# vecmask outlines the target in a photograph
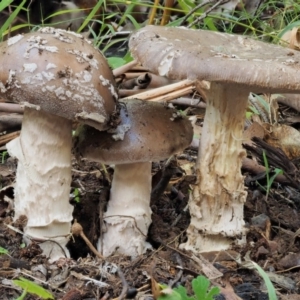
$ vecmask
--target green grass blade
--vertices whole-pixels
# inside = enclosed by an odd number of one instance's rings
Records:
[[[18,286],[25,290],[27,290],[28,293],[34,294],[38,296],[43,299],[54,299],[53,295],[45,289],[37,284],[33,282],[22,277],[21,276],[19,280],[13,280],[13,283]]]
[[[85,19],[81,26],[80,27],[77,31],[78,33],[82,31],[92,19],[95,15],[103,3],[104,2],[105,2],[104,0],[100,0],[96,5]]]
[[[13,12],[5,22],[2,26],[0,30],[1,39],[3,39],[4,32],[7,30],[12,23],[15,18],[23,7],[26,2],[26,0],[23,0],[21,4],[18,6],[16,8]]]
[[[277,300],[277,297],[275,289],[269,277],[266,273],[259,265],[252,261],[251,261],[254,266],[260,275],[263,279],[266,285],[268,293],[269,299],[270,300]]]

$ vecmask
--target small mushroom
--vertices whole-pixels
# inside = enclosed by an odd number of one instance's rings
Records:
[[[7,148],[10,154],[18,159],[15,189],[15,219],[25,214],[29,220],[24,231],[25,236],[39,240],[54,240],[64,247],[68,240],[68,236],[70,232],[73,208],[69,202],[71,169],[72,121],[79,121],[95,127],[100,130],[105,130],[110,114],[114,112],[117,95],[115,89],[113,75],[104,58],[99,51],[80,35],[75,33],[53,28],[43,28],[38,31],[23,35],[17,35],[0,44],[1,57],[0,88],[0,95],[7,100],[25,105],[24,115],[20,137],[7,144]],[[59,247],[55,247],[55,243],[47,242],[41,244],[45,254],[54,259],[62,255]]]
[[[227,249],[234,243],[245,243],[245,232],[243,216],[243,207],[247,194],[244,187],[244,179],[241,173],[241,160],[246,155],[242,147],[245,113],[249,92],[262,93],[300,93],[300,53],[293,50],[254,40],[250,37],[202,30],[153,26],[147,26],[133,33],[130,39],[129,44],[133,57],[152,72],[174,79],[190,79],[210,81],[210,88],[202,91],[207,99],[207,105],[196,167],[198,178],[198,183],[193,190],[189,205],[191,217],[191,222],[187,232],[189,241],[182,247],[196,252]]]
[[[75,153],[91,160],[109,164],[115,164],[114,173],[107,210],[104,216],[105,228],[103,237],[99,239],[98,250],[102,252],[104,256],[108,256],[115,252],[134,257],[145,252],[149,245],[145,242],[149,226],[151,222],[150,196],[151,190],[151,161],[160,161],[182,150],[189,145],[192,139],[192,127],[189,121],[184,117],[173,118],[177,113],[175,109],[166,107],[160,103],[150,102],[134,99],[124,102],[125,106],[120,111],[121,124],[112,132],[100,132],[90,127],[84,125],[78,130],[74,145]]]

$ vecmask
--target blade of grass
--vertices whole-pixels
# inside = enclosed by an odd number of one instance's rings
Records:
[[[13,12],[5,22],[2,26],[0,30],[1,40],[3,40],[3,37],[6,33],[7,35],[6,31],[11,25],[13,21],[16,17],[20,11],[23,7],[26,2],[26,0],[23,0],[20,4],[20,5],[16,7],[16,8]]]
[[[99,0],[99,2],[97,4],[92,10],[89,14],[85,19],[81,26],[80,27],[77,31],[79,33],[83,30],[92,19],[95,15],[101,6],[102,6],[103,2],[106,7],[106,1],[104,0]]]

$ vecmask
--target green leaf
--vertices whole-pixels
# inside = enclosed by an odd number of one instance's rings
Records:
[[[133,57],[131,55],[130,51],[128,51],[123,58],[124,59],[126,63],[128,63],[132,61],[133,61]]]
[[[159,295],[158,300],[184,300],[178,292],[173,289],[169,288],[171,287],[166,287],[166,288],[162,290],[160,296]]]
[[[0,254],[8,254],[9,253],[7,249],[0,247]]]
[[[176,287],[178,288],[174,288],[174,292],[175,291],[179,294],[180,294],[182,300],[192,300],[196,299],[194,297],[190,297],[187,295],[187,291],[185,287],[181,286]]]
[[[212,287],[208,293],[207,292],[206,298],[207,300],[210,299],[214,299],[214,295],[215,296],[220,294],[220,289],[217,287]]]
[[[18,286],[25,290],[29,293],[36,295],[41,298],[44,299],[54,299],[53,295],[45,289],[37,284],[33,282],[22,277],[20,277],[20,280],[13,280],[13,283]]]
[[[218,287],[212,287],[209,291],[210,282],[206,277],[202,276],[198,276],[195,280],[194,278],[192,282],[192,287],[195,294],[197,300],[213,300],[215,295],[217,295],[221,292],[220,291]]]
[[[28,291],[24,290],[21,295],[22,296],[20,296],[15,300],[24,300],[27,294],[27,292]]]
[[[108,58],[107,59],[108,63],[111,68],[114,69],[124,65],[126,62],[123,58],[117,57],[110,57]]]
[[[206,294],[210,284],[209,280],[206,277],[202,276],[198,276],[198,277],[192,280],[192,287],[197,299],[200,300],[206,300]]]
[[[2,11],[3,10],[13,2],[13,0],[4,0],[0,2],[0,11]]]

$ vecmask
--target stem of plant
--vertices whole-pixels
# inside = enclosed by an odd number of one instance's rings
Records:
[[[76,236],[80,236],[85,242],[90,249],[98,258],[103,259],[105,258],[99,253],[86,236],[83,231],[83,230],[82,226],[78,223],[76,219],[75,219],[71,229],[72,234]]]

